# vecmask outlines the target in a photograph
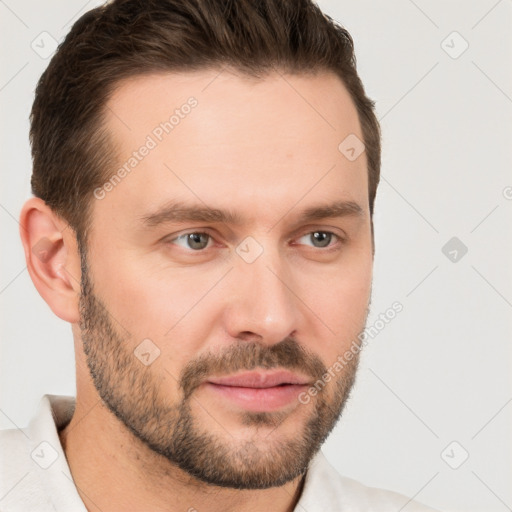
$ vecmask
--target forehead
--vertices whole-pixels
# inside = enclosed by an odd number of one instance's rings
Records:
[[[117,163],[115,168],[108,170],[106,178],[112,182],[101,208],[108,204],[114,214],[124,210],[127,214],[139,217],[149,210],[172,199],[200,201],[218,208],[226,207],[231,210],[255,208],[263,204],[285,210],[302,198],[318,203],[318,199],[349,199],[367,203],[367,181],[366,154],[351,162],[337,148],[348,135],[363,139],[356,109],[350,96],[340,79],[330,72],[313,75],[287,75],[274,72],[260,80],[217,69],[183,73],[170,73],[141,76],[124,81],[117,88],[106,105],[106,124],[115,144]]]

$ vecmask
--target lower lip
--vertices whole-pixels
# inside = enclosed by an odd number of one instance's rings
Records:
[[[274,411],[282,408],[294,402],[298,402],[298,396],[307,386],[294,384],[264,388],[255,388],[231,386],[221,385],[208,382],[203,385],[215,393],[224,397],[246,410],[256,412],[261,412]]]

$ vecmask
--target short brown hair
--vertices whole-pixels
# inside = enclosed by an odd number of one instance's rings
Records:
[[[39,80],[31,113],[30,137],[33,161],[32,188],[34,195],[41,198],[74,229],[79,240],[85,243],[93,191],[104,182],[110,169],[114,167],[114,154],[104,122],[105,106],[114,88],[122,80],[133,76],[156,72],[191,71],[218,66],[227,66],[256,77],[261,77],[275,68],[290,73],[313,73],[319,71],[331,71],[341,78],[357,109],[365,145],[368,165],[369,205],[372,214],[380,173],[381,154],[380,127],[374,112],[374,102],[367,97],[356,69],[353,41],[349,33],[325,14],[310,0],[115,0],[85,14],[75,23]]]

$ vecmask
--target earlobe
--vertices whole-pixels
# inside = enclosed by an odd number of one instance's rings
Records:
[[[39,293],[58,317],[71,323],[77,323],[79,319],[80,273],[80,260],[74,232],[64,220],[60,217],[39,198],[31,198],[24,204],[20,216],[20,234],[24,248],[27,268],[34,284]]]

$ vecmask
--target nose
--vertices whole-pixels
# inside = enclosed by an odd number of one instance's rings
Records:
[[[292,273],[277,251],[265,250],[254,262],[248,263],[241,258],[235,259],[235,267],[230,274],[230,281],[229,298],[224,311],[224,321],[226,330],[232,337],[248,341],[257,341],[269,345],[277,343],[294,333],[298,327],[300,315],[300,299],[295,295]]]

